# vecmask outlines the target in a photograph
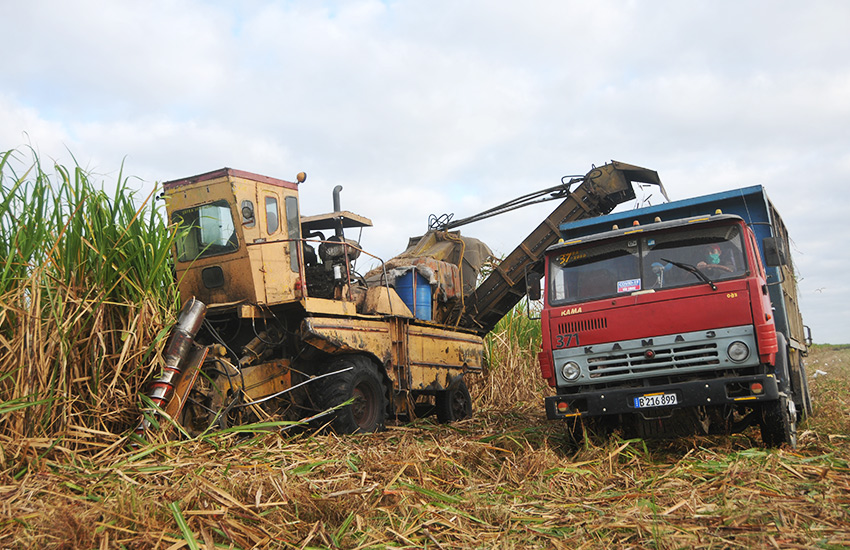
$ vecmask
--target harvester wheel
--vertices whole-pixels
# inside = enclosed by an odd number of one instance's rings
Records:
[[[387,409],[387,400],[381,376],[373,362],[364,356],[345,356],[331,360],[326,368],[327,372],[351,369],[322,379],[317,397],[320,405],[325,409],[331,409],[351,400],[351,403],[332,412],[331,426],[337,433],[346,434],[380,431],[384,429]]]
[[[472,400],[468,389],[464,381],[462,380],[443,391],[438,392],[436,396],[436,410],[439,423],[449,423],[465,419],[471,417],[472,413]]]

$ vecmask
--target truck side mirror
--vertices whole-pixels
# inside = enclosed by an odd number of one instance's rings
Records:
[[[542,295],[541,288],[541,280],[542,276],[540,274],[533,272],[526,273],[526,291],[529,299],[535,301],[540,300]]]
[[[765,237],[762,242],[766,264],[771,267],[786,265],[787,262],[784,249],[780,245],[780,244],[775,237]]]

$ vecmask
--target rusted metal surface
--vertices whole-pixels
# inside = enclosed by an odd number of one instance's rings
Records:
[[[484,343],[482,338],[474,334],[450,331],[438,327],[410,325],[407,332],[408,340],[408,367],[410,374],[410,390],[440,390],[448,388],[452,379],[460,374],[482,371],[484,361]]]
[[[423,390],[445,389],[448,379],[464,372],[481,372],[484,362],[484,343],[481,337],[470,332],[449,330],[443,327],[409,323],[402,320],[391,320],[383,321],[358,318],[324,318],[310,317],[302,322],[299,335],[303,341],[327,353],[367,353],[374,356],[386,369],[397,390]]]
[[[299,336],[301,340],[321,350],[331,354],[366,352],[384,361],[391,358],[391,342],[388,323],[380,320],[372,320],[353,318],[338,318],[308,317],[303,320],[299,332]]]
[[[164,191],[172,191],[184,186],[211,181],[221,178],[237,178],[269,184],[290,189],[298,189],[297,183],[230,168],[224,168],[194,176],[170,181],[163,183]]]
[[[249,399],[254,400],[278,393],[291,387],[291,379],[290,362],[286,359],[263,362],[252,366],[243,367],[240,372],[233,369],[230,378],[220,374],[216,382],[219,387],[228,388],[233,391],[241,388]]]
[[[408,318],[412,318],[413,314],[407,306],[398,295],[395,289],[387,286],[373,287],[368,289],[364,303],[362,313],[366,315],[388,315]]]
[[[327,315],[352,316],[357,314],[355,303],[338,300],[333,300],[318,298],[303,298],[301,302],[305,310],[308,314]]]
[[[175,387],[174,392],[165,409],[166,414],[173,419],[179,419],[180,414],[187,401],[189,393],[194,385],[200,371],[201,366],[207,358],[208,352],[208,347],[196,348],[190,355],[187,360],[179,380]]]

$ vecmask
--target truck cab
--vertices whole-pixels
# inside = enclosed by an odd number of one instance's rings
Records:
[[[543,314],[543,351],[539,354],[543,376],[558,394],[546,399],[547,416],[608,427],[621,427],[634,436],[665,437],[704,432],[734,432],[758,423],[767,444],[795,443],[797,412],[810,408],[802,361],[795,361],[801,350],[789,346],[790,338],[776,327],[775,314],[788,312],[771,302],[769,275],[762,261],[763,249],[778,246],[774,236],[758,240],[752,224],[737,214],[686,215],[713,203],[707,198],[687,206],[674,203],[655,208],[658,212],[633,211],[561,229],[565,241],[546,250],[546,299]],[[752,200],[752,209],[757,211],[758,201]]]

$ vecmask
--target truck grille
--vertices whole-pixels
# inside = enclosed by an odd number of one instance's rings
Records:
[[[671,373],[709,366],[716,366],[720,364],[718,351],[716,343],[685,345],[659,349],[651,349],[655,356],[647,357],[645,349],[615,353],[609,353],[600,356],[588,358],[587,362],[590,378],[599,378],[645,373],[662,374],[655,371],[667,371]]]
[[[558,324],[558,328],[559,334],[572,334],[589,331],[607,329],[607,318],[603,317],[591,318],[564,322]]]

